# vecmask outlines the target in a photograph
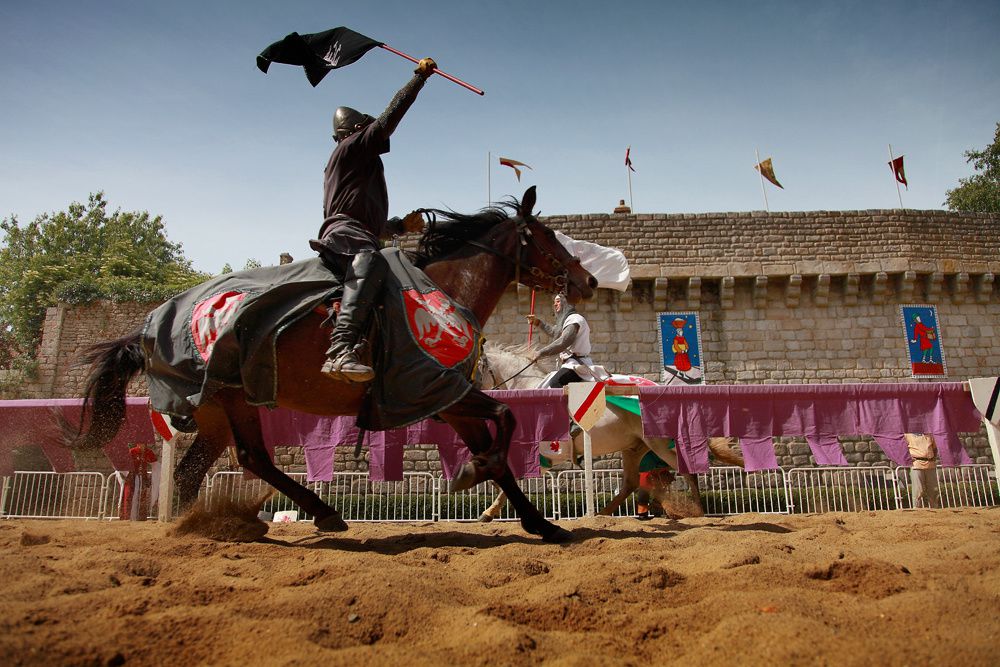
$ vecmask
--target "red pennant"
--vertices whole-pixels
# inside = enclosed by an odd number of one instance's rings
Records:
[[[897,182],[902,183],[908,191],[908,184],[905,176],[904,167],[904,156],[901,155],[888,163],[892,171]]]
[[[630,157],[630,146],[626,149],[625,162],[625,166],[633,172],[637,173],[632,164]]]

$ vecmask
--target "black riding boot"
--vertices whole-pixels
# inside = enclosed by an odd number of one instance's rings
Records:
[[[346,271],[341,307],[331,337],[331,344],[326,353],[327,359],[322,368],[321,372],[338,380],[361,383],[370,381],[374,376],[374,369],[361,363],[356,354],[368,316],[375,301],[379,298],[387,269],[387,263],[378,252],[367,251],[357,254]]]

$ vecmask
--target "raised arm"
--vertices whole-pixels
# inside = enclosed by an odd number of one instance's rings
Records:
[[[432,58],[423,58],[415,70],[415,76],[396,93],[385,110],[375,121],[381,135],[384,139],[388,139],[395,130],[405,113],[412,105],[427,79],[433,74],[436,64]]]

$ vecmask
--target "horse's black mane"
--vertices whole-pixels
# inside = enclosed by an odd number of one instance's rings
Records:
[[[495,226],[508,220],[519,210],[519,202],[512,199],[496,203],[473,214],[462,214],[451,210],[435,209],[423,209],[428,221],[415,252],[411,253],[411,261],[419,268],[423,268],[433,260],[453,252],[471,240],[477,239]]]

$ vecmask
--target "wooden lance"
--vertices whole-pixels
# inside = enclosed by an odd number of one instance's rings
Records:
[[[484,96],[484,91],[474,86],[440,70],[435,68],[434,73],[443,77],[481,96]],[[411,56],[384,44],[379,44],[380,48],[384,49],[402,57],[416,64],[419,64],[419,60]]]

